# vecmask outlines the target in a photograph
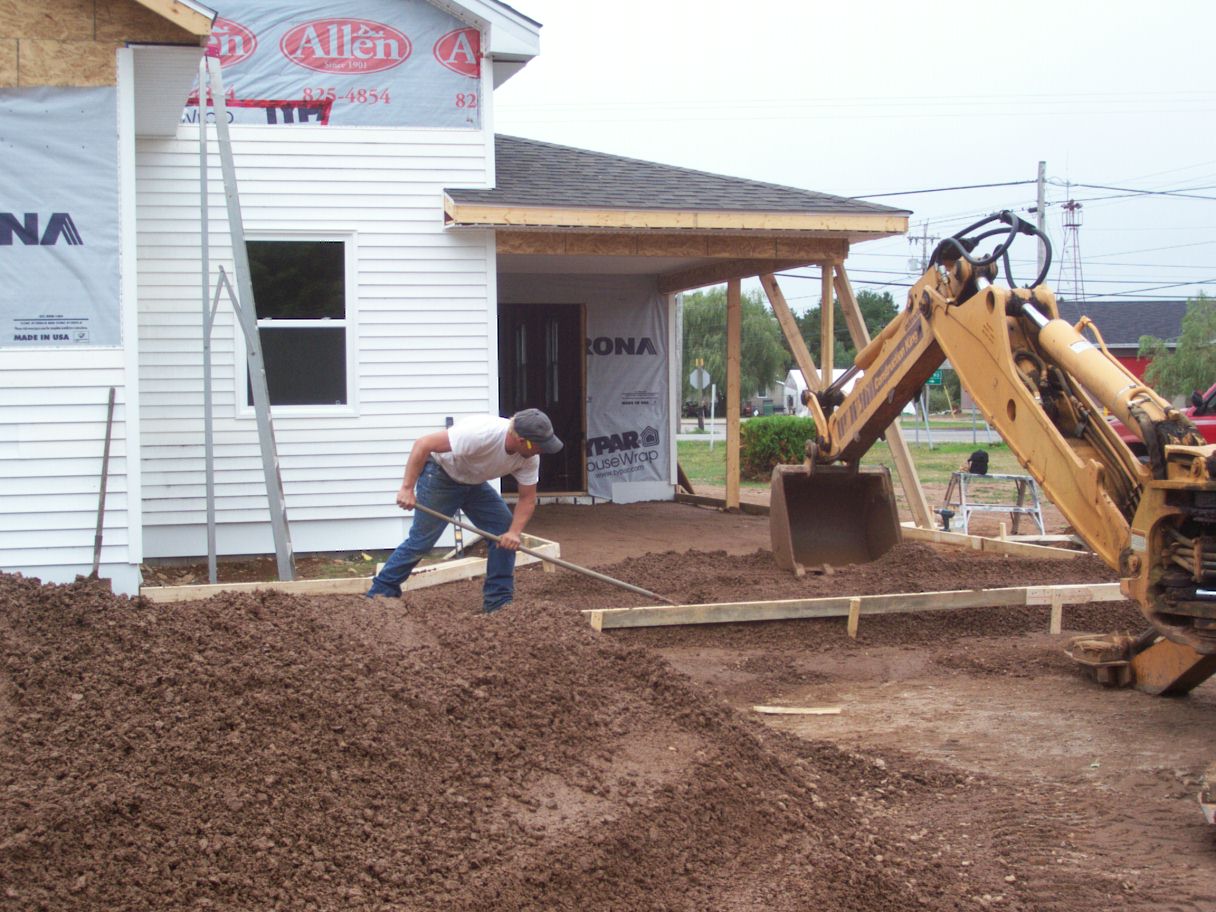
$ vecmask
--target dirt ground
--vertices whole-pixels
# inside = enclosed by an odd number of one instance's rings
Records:
[[[481,616],[478,581],[414,591],[397,601],[258,593],[163,606],[113,596],[96,582],[57,587],[0,574],[0,909],[737,910],[1216,910],[1216,839],[1195,804],[1199,775],[1216,754],[1216,683],[1172,701],[1097,687],[1071,666],[1047,631],[1047,609],[989,609],[862,618],[856,641],[840,619],[592,632],[580,610],[641,604],[644,599],[574,574],[520,570],[516,603],[494,616]],[[541,506],[529,531],[561,542],[563,556],[686,603],[1112,580],[1111,572],[1089,555],[1062,562],[1016,559],[904,543],[880,562],[797,579],[773,567],[765,519],[676,504]],[[1066,607],[1065,631],[1138,631],[1140,615],[1126,602]],[[752,710],[758,704],[841,708],[838,716],[765,716]]]

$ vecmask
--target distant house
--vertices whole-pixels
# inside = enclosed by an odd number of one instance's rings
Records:
[[[1082,315],[1088,316],[1096,326],[1107,346],[1115,357],[1138,377],[1142,377],[1149,361],[1138,356],[1140,337],[1148,335],[1163,339],[1170,351],[1174,349],[1181,334],[1181,325],[1187,309],[1187,302],[1174,300],[1152,301],[1091,301],[1081,302],[1057,300],[1061,318],[1075,325]]]

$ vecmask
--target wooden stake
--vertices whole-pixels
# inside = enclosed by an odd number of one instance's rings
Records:
[[[727,368],[726,411],[726,472],[725,497],[727,509],[735,510],[739,509],[740,493],[740,456],[739,452],[740,438],[741,346],[741,283],[739,279],[731,279],[727,286]]]
[[[848,636],[852,639],[856,639],[860,613],[861,605],[861,600],[858,596],[850,599],[848,613],[847,630]]]
[[[1064,602],[1062,595],[1058,593],[1052,593],[1050,603],[1050,618],[1049,633],[1052,635],[1060,635],[1062,631],[1062,610]]]

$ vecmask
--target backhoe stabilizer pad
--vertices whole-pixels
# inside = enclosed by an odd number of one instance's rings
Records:
[[[1216,674],[1216,655],[1202,655],[1189,646],[1160,637],[1145,648],[1138,648],[1132,638],[1122,635],[1082,635],[1071,639],[1065,651],[1077,663],[1087,668],[1097,681],[1103,685],[1118,687],[1129,686],[1151,695],[1174,696],[1185,694]]]
[[[773,470],[770,503],[770,532],[773,554],[778,567],[796,572],[799,568],[816,569],[868,562],[879,558],[901,541],[900,527],[889,470],[885,467],[854,469],[844,466],[815,466],[779,465]]]

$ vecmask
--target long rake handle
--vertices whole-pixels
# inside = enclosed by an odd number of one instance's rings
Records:
[[[521,544],[518,550],[542,560],[571,571],[645,596],[670,605],[678,604],[661,595],[556,557],[549,556]],[[481,536],[496,543],[500,542],[500,536],[494,534],[462,522],[416,502],[415,508],[438,519],[444,520],[465,530]]]

